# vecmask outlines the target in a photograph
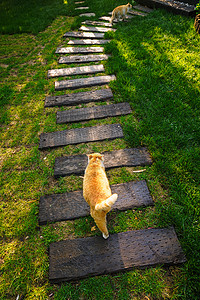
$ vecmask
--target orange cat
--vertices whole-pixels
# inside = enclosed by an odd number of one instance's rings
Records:
[[[124,21],[125,17],[132,7],[132,5],[128,3],[127,5],[122,5],[115,8],[112,12],[112,16],[110,22],[112,25],[113,23],[113,21],[116,17],[118,21],[121,16],[123,21]]]
[[[106,214],[111,210],[111,206],[116,202],[118,195],[116,194],[112,194],[106,174],[103,162],[104,160],[102,155],[98,153],[88,155],[88,163],[87,167],[85,171],[83,183],[83,195],[86,201],[90,206],[90,213],[94,220],[96,224],[102,233],[104,238],[107,239],[109,236],[106,223]]]

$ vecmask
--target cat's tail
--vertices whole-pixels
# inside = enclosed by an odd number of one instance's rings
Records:
[[[114,12],[112,12],[112,15],[110,20],[110,24],[113,25],[114,16]]]
[[[108,198],[100,203],[96,204],[95,209],[96,210],[110,211],[111,208],[113,204],[117,201],[118,195],[119,194],[114,194],[112,195]]]

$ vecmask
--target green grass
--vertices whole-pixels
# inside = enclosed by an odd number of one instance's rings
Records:
[[[192,19],[160,11],[155,11],[145,18],[137,17],[126,23],[117,24],[117,32],[108,34],[113,41],[105,47],[106,52],[113,55],[105,64],[106,74],[115,74],[118,79],[110,84],[114,95],[114,103],[128,101],[133,109],[133,115],[74,124],[56,124],[55,113],[59,108],[44,109],[44,100],[47,95],[56,94],[64,94],[65,91],[54,93],[54,79],[47,79],[47,70],[58,67],[55,50],[58,46],[67,44],[62,38],[64,32],[77,28],[80,21],[75,15],[73,2],[55,1],[37,1],[2,1],[0,5],[0,31],[7,34],[1,35],[0,44],[1,53],[0,60],[0,120],[1,124],[0,139],[0,164],[1,168],[0,179],[1,184],[0,221],[1,244],[0,251],[0,299],[16,299],[18,294],[23,299],[172,299],[198,300],[200,292],[199,275],[200,263],[200,235],[199,218],[200,214],[199,195],[199,108],[200,90],[199,37],[194,31]],[[91,217],[83,218],[78,220],[38,226],[38,204],[41,195],[82,189],[82,178],[78,176],[70,176],[56,180],[53,177],[54,159],[62,155],[83,154],[95,151],[100,152],[139,146],[147,146],[152,156],[154,164],[141,173],[134,173],[135,168],[124,168],[114,169],[107,172],[111,184],[145,179],[155,202],[155,207],[130,210],[126,212],[111,212],[108,217],[108,225],[110,233],[154,227],[174,226],[188,261],[183,266],[165,267],[160,266],[143,270],[134,269],[125,273],[95,277],[61,285],[51,285],[48,280],[48,247],[51,242],[71,238],[100,235]],[[77,145],[42,151],[38,151],[39,133],[119,122],[123,128],[125,139]],[[99,16],[107,13],[121,3],[117,1],[105,1],[89,0],[85,3]],[[5,19],[8,14],[10,19]]]

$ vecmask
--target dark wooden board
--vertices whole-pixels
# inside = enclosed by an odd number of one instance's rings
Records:
[[[195,8],[195,6],[191,5],[189,5],[186,3],[181,2],[177,1],[175,2],[167,0],[138,0],[138,3],[145,6],[145,5],[151,8],[158,8],[165,9],[175,14],[180,14],[193,17],[196,13]]]
[[[139,5],[134,5],[133,8],[136,9],[137,9],[144,12],[149,13],[153,11],[153,9],[149,8],[150,7],[140,5],[138,4]]]
[[[126,149],[116,150],[108,152],[104,152],[104,164],[106,169],[109,169],[119,167],[131,167],[140,166],[151,165],[152,161],[150,156],[146,148],[130,148]],[[87,155],[75,155],[69,156],[57,157],[55,161],[54,172],[55,177],[65,176],[73,174],[83,174],[86,168],[88,161]]]
[[[71,220],[81,217],[89,216],[90,210],[89,206],[84,199],[82,191],[75,191],[62,194],[45,195],[40,198],[39,211],[39,224],[42,225],[46,224],[49,222],[53,222]],[[155,205],[154,204],[146,183],[143,179],[142,181],[133,181],[131,182],[113,185],[111,186],[112,194],[117,193],[118,197],[117,202],[113,205],[112,210],[117,210],[122,211],[139,207]]]
[[[88,32],[68,32],[64,34],[63,37],[67,37],[82,38],[97,39],[103,39],[104,37],[104,33]]]
[[[87,277],[131,270],[133,267],[137,267],[141,268],[159,265],[172,265],[186,262],[186,259],[175,232],[174,228],[165,228],[161,229],[149,229],[129,231],[111,235],[107,240],[106,240],[99,236],[75,239],[62,241],[50,244],[49,251],[49,259],[50,263],[49,270],[49,279],[54,282],[76,280]]]
[[[104,125],[91,127],[71,129],[69,130],[60,131],[49,133],[42,133],[40,136],[40,140],[39,149],[44,149],[48,148],[68,145],[75,144],[84,143],[88,142],[99,141],[107,139],[123,138],[123,132],[121,127],[120,124],[110,124],[108,125]]]
[[[80,54],[97,53],[101,53],[105,50],[104,49],[103,47],[59,47],[58,49],[57,47],[56,54],[73,54],[73,53],[77,54],[82,53]]]
[[[103,27],[86,26],[85,26],[83,25],[78,29],[81,31],[96,32],[105,32],[103,33],[110,31],[116,31],[116,29]]]
[[[109,117],[113,117],[121,115],[124,115],[132,113],[131,107],[130,107],[129,103],[117,103],[119,104],[104,105],[91,107],[76,109],[64,111],[58,111],[57,114],[57,123],[69,123],[82,121],[94,119],[99,119]]]
[[[112,24],[111,24],[107,22],[96,21],[86,20],[87,21],[83,21],[82,24],[87,25],[99,26],[112,27]]]
[[[98,55],[76,55],[66,56],[60,57],[59,61],[57,61],[61,64],[65,64],[80,63],[85,63],[96,62],[106,60],[110,57],[110,55],[102,54]]]
[[[69,42],[66,44],[70,45],[94,45],[105,44],[109,42],[110,42],[110,40],[106,40],[102,39],[101,40],[95,39],[76,39],[68,41]]]
[[[52,96],[46,97],[45,102],[45,107],[62,106],[70,106],[83,103],[87,103],[91,102],[108,100],[113,98],[113,95],[111,89],[107,88],[103,89],[85,92],[81,92],[69,94],[56,96]]]
[[[88,87],[108,84],[111,81],[116,79],[115,75],[107,75],[105,76],[98,76],[94,77],[84,78],[69,80],[56,81],[55,84],[55,90],[72,89],[78,89]]]
[[[87,66],[75,67],[71,68],[57,69],[49,70],[48,73],[48,78],[63,76],[69,76],[80,75],[93,74],[98,73],[105,72],[104,66],[101,64],[99,65],[93,65]]]

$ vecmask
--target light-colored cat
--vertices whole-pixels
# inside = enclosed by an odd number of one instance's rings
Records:
[[[115,8],[112,12],[112,16],[110,22],[112,25],[113,23],[113,21],[116,17],[118,21],[120,17],[121,17],[124,22],[125,18],[125,17],[132,7],[133,6],[129,3],[126,5],[122,5]]]
[[[110,236],[107,229],[106,214],[111,210],[111,206],[116,202],[118,195],[116,194],[112,194],[108,180],[105,172],[105,168],[103,162],[104,160],[102,155],[98,153],[88,155],[88,163],[87,167],[85,171],[83,183],[83,195],[86,201],[90,206],[90,213],[94,220],[96,224],[102,233],[104,238],[106,239]]]

